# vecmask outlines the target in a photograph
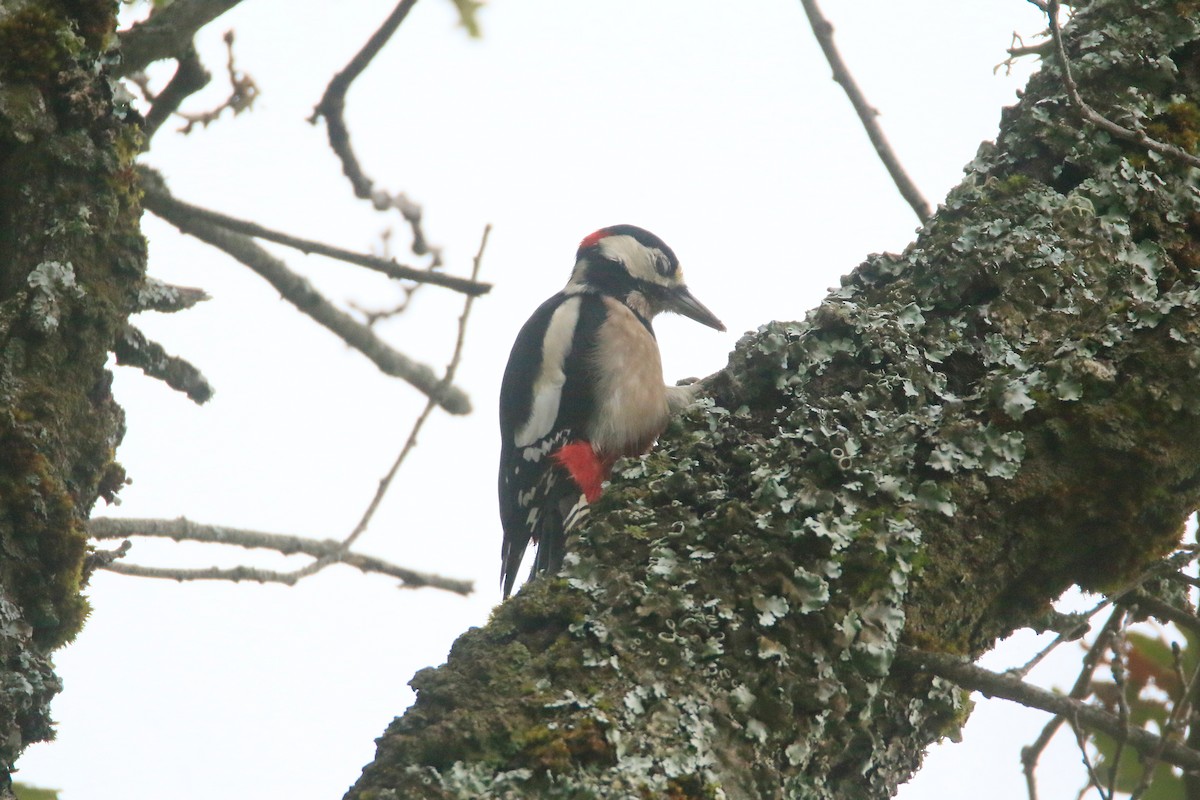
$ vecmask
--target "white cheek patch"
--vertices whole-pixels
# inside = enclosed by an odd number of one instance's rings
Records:
[[[572,343],[579,316],[580,297],[571,297],[561,303],[552,316],[542,343],[542,357],[540,370],[534,384],[530,417],[515,434],[514,443],[516,447],[525,447],[546,435],[551,431],[558,414],[563,385],[565,381],[564,365],[571,351]]]
[[[669,285],[669,280],[659,273],[656,267],[656,258],[666,259],[666,255],[656,249],[649,249],[630,235],[620,235],[604,238],[600,244],[601,253],[607,258],[624,264],[629,274],[634,278],[661,285]]]

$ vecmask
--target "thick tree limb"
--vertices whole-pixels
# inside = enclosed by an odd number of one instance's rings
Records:
[[[299,536],[278,534],[221,526],[199,524],[181,517],[173,520],[99,517],[89,521],[88,534],[97,539],[123,539],[139,536],[169,538],[178,542],[192,541],[271,550],[286,555],[301,554],[351,566],[367,573],[383,574],[401,580],[401,588],[436,588],[464,595],[474,590],[472,582],[407,569],[377,558],[347,551],[341,541],[331,539],[319,540]],[[122,574],[178,580],[249,580],[263,583],[270,582],[293,585],[306,576],[293,571],[286,572],[249,567],[197,569],[148,567],[110,560],[97,567]]]
[[[887,140],[877,119],[879,111],[869,104],[836,47],[833,35],[834,27],[822,14],[815,0],[801,0],[812,30],[833,72],[833,79],[842,87],[855,110],[876,152],[902,196],[914,211],[921,223],[925,223],[931,215],[930,206],[906,172]]]
[[[562,574],[533,580],[495,612],[489,625],[460,637],[445,666],[416,675],[417,702],[389,727],[350,799],[588,796],[887,798],[918,768],[925,746],[958,730],[966,713],[964,692],[943,679],[894,667],[901,640],[970,660],[1016,629],[1040,622],[1049,603],[1073,583],[1092,589],[1126,585],[1175,545],[1200,496],[1200,209],[1192,169],[1170,159],[1147,159],[1144,148],[1081,128],[1050,62],[1005,115],[996,143],[982,146],[965,177],[902,254],[871,256],[802,321],[771,323],[740,341],[726,370],[704,384],[712,396],[670,429],[646,458],[618,466],[606,494],[572,540]],[[1069,40],[1090,42],[1080,88],[1097,109],[1120,107],[1186,142],[1200,89],[1200,21],[1167,2],[1092,0],[1073,18]],[[1170,757],[1193,768],[1200,754],[1174,746]],[[1143,730],[1129,733],[1130,746],[1157,747]],[[1088,723],[1093,709],[1060,708]]]
[[[62,685],[54,672],[51,652],[78,635],[89,609],[79,587],[88,551],[84,522],[99,497],[111,500],[125,478],[114,452],[125,432],[124,415],[112,395],[108,356],[121,333],[145,271],[146,257],[133,161],[142,135],[132,115],[118,118],[103,65],[119,4],[106,2],[0,2],[4,44],[0,46],[0,285],[0,551],[0,793],[7,796],[14,764],[29,743],[54,737],[49,704]]]
[[[432,398],[450,413],[461,414],[470,412],[470,403],[465,393],[453,386],[443,386],[431,368],[415,361],[393,349],[377,337],[374,332],[337,308],[319,293],[304,279],[245,235],[232,232],[201,219],[193,218],[171,198],[164,185],[154,182],[152,173],[143,170],[144,207],[169,222],[183,232],[192,235],[225,252],[252,269],[278,290],[284,299],[334,333],[373,362],[384,373],[402,379]]]
[[[154,61],[178,57],[190,47],[196,32],[207,24],[238,4],[241,0],[176,0],[169,5],[154,13],[144,21],[119,34],[122,57],[121,62],[113,70],[115,76],[124,77],[141,70]]]

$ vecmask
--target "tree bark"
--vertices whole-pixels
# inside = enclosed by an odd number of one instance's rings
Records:
[[[1058,65],[1047,62],[935,215],[904,253],[872,256],[802,322],[770,324],[739,342],[707,405],[691,412],[640,462],[626,463],[574,542],[563,577],[539,579],[498,609],[489,625],[462,635],[444,666],[416,674],[417,702],[380,738],[377,756],[347,798],[485,797],[884,798],[912,774],[930,742],[957,734],[970,709],[965,694],[943,681],[892,666],[898,643],[972,657],[1036,618],[1071,584],[1099,590],[1120,586],[1172,547],[1200,497],[1200,205],[1191,168],[1085,126],[1066,100]],[[1094,0],[1080,4],[1066,34],[1073,71],[1087,102],[1109,117],[1194,153],[1200,134],[1200,5],[1159,0]]]
[[[140,207],[131,164],[141,145],[138,126],[114,100],[102,66],[103,55],[115,42],[116,1],[108,0],[0,0],[0,672],[0,796],[7,796],[11,765],[27,744],[52,737],[47,703],[60,687],[48,656],[79,631],[88,607],[81,593],[88,545],[84,524],[98,496],[111,499],[125,479],[113,453],[123,434],[123,414],[112,398],[106,359],[133,306],[134,293],[144,277],[145,249],[139,230]]]

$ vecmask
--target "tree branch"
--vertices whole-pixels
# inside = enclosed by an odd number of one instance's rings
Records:
[[[342,164],[344,174],[350,181],[357,197],[371,201],[375,208],[381,211],[396,209],[410,226],[413,236],[411,248],[415,255],[432,255],[434,267],[441,264],[440,248],[430,246],[424,234],[422,224],[423,209],[401,192],[393,195],[384,190],[375,188],[374,181],[365,174],[352,148],[349,131],[344,118],[345,99],[350,86],[392,36],[415,4],[417,0],[401,0],[394,10],[343,70],[332,78],[309,120],[314,125],[322,116],[326,123],[329,143]]]
[[[435,285],[471,295],[480,295],[489,292],[492,284],[478,282],[442,273],[419,269],[399,264],[393,259],[386,259],[346,250],[322,243],[297,237],[270,229],[255,223],[196,206],[169,196],[166,200],[181,214],[248,236],[274,242],[300,251],[306,254],[315,254],[357,265],[376,271],[398,280],[407,280]]]
[[[432,369],[398,352],[379,339],[371,329],[359,323],[320,294],[304,279],[245,235],[232,232],[192,216],[172,198],[159,177],[151,171],[142,169],[144,194],[143,206],[179,229],[225,252],[252,269],[271,284],[287,301],[338,336],[373,362],[383,372],[406,381],[453,414],[464,414],[470,411],[470,400],[461,390],[438,380]]]
[[[822,14],[815,0],[801,0],[804,9],[814,34],[833,72],[833,79],[842,87],[853,106],[875,150],[902,196],[916,214],[921,223],[925,223],[931,216],[930,206],[907,174],[891,147],[877,121],[879,112],[868,103],[838,51],[834,42],[832,25]]]
[[[135,312],[152,311],[169,313],[185,310],[211,298],[203,289],[170,285],[148,275],[137,292]]]
[[[402,581],[401,588],[437,588],[463,595],[473,592],[473,582],[407,569],[377,558],[347,551],[341,542],[330,539],[323,540],[219,526],[199,524],[181,517],[174,520],[100,517],[88,522],[89,535],[97,539],[123,539],[136,536],[168,538],[178,541],[203,542],[276,551],[284,555],[302,554],[333,563],[343,563],[366,573],[384,574]],[[125,575],[179,580],[249,580],[293,585],[307,575],[295,571],[285,572],[248,567],[195,569],[150,567],[123,563],[109,558],[94,566]]]
[[[163,123],[176,111],[187,97],[205,87],[211,80],[211,76],[200,60],[192,42],[188,43],[178,54],[176,71],[166,86],[154,98],[144,121],[145,146],[148,150],[150,142]]]
[[[988,697],[998,697],[1056,714],[1077,722],[1084,728],[1104,733],[1117,738],[1126,737],[1128,745],[1147,756],[1160,752],[1163,761],[1191,771],[1200,771],[1200,752],[1163,739],[1143,729],[1123,726],[1117,716],[1075,699],[1050,692],[1028,683],[986,670],[954,656],[917,650],[900,644],[897,649],[897,665],[913,671],[929,673],[949,680],[965,689],[979,692]]]
[[[417,418],[406,440],[393,464],[387,473],[380,481],[375,494],[354,529],[340,544],[341,551],[347,551],[367,528],[397,472],[417,443],[418,435],[435,406],[432,397]],[[467,324],[475,297],[468,294],[458,321],[458,332],[454,350],[440,385],[449,386],[453,380],[460,362],[464,344]],[[478,277],[483,255],[491,229],[489,225],[484,228],[479,248],[473,261],[472,282]],[[321,559],[296,571],[297,577],[303,577],[317,572],[336,560],[332,555]]]
[[[1059,0],[1028,0],[1044,10],[1047,15],[1050,33],[1062,75],[1062,82],[1069,101],[1085,121],[1120,139],[1131,142],[1152,151],[1181,161],[1194,168],[1200,168],[1200,158],[1176,146],[1153,139],[1143,131],[1126,128],[1100,114],[1083,100],[1072,73],[1058,22]]]
[[[1126,614],[1125,609],[1116,609],[1110,615],[1083,659],[1080,671],[1068,697],[1077,700],[1083,700],[1090,692],[1092,677],[1107,647],[1121,624]],[[1045,725],[1036,740],[1030,745],[1021,749],[1020,758],[1030,800],[1037,800],[1035,771],[1039,757],[1065,720],[1063,715],[1057,714]]]
[[[118,34],[122,56],[121,62],[113,68],[113,74],[117,77],[125,77],[144,68],[149,64],[160,59],[179,57],[190,45],[197,31],[204,26],[238,4],[241,0],[176,0],[171,4],[154,13],[147,19]]]
[[[200,371],[184,359],[168,354],[160,344],[148,339],[137,327],[127,323],[121,336],[116,339],[113,351],[119,365],[139,368],[148,376],[162,381],[172,388],[183,393],[198,405],[206,402],[213,396],[213,389]]]

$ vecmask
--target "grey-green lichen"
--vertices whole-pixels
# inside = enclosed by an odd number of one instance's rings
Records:
[[[125,479],[113,456],[123,433],[123,414],[111,396],[106,359],[131,309],[144,271],[145,249],[139,230],[140,209],[132,162],[140,147],[140,133],[132,120],[121,119],[101,67],[115,28],[117,4],[111,0],[0,0],[0,454],[0,658],[0,709],[0,795],[7,790],[9,769],[26,744],[50,737],[48,702],[57,689],[48,654],[79,632],[89,608],[81,590],[87,545],[85,523],[97,498],[111,500]]]
[[[883,798],[918,767],[927,743],[957,734],[970,706],[952,685],[895,667],[896,643],[972,655],[1044,614],[1050,601],[1073,582],[1098,589],[1122,582],[1172,545],[1200,498],[1200,197],[1195,171],[1083,126],[1063,95],[1057,70],[1049,65],[1005,118],[998,141],[984,146],[934,218],[903,253],[871,256],[804,321],[769,324],[741,340],[707,400],[674,425],[650,455],[623,466],[571,548],[563,578],[537,580],[499,609],[488,627],[463,637],[444,667],[417,675],[418,703],[392,725],[351,797],[464,797]],[[1200,26],[1193,3],[1096,0],[1079,6],[1068,42],[1082,90],[1096,109],[1186,148],[1199,142]]]

